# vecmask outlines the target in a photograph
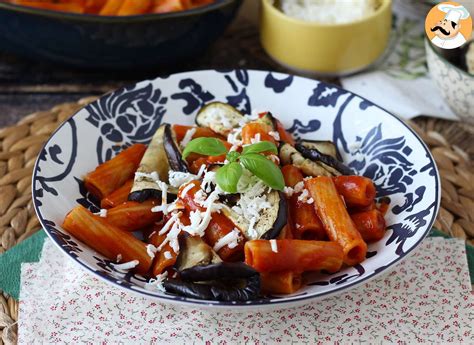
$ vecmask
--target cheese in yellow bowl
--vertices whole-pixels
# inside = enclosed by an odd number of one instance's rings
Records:
[[[261,39],[263,47],[272,58],[286,67],[305,73],[324,75],[347,75],[361,70],[369,66],[379,58],[387,47],[391,29],[391,0],[262,0],[262,9],[260,22],[261,28]]]

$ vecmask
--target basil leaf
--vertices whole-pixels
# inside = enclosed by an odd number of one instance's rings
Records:
[[[229,162],[233,162],[237,161],[240,156],[240,153],[236,151],[230,151],[232,152],[228,152],[226,158]]]
[[[219,139],[215,138],[201,137],[202,138],[197,138],[190,141],[186,146],[182,154],[184,160],[188,155],[192,153],[196,153],[208,156],[218,156],[226,153],[228,151],[224,145]]]
[[[274,163],[268,159],[264,156],[256,153],[249,153],[240,157],[240,161],[242,165],[260,179],[267,185],[273,189],[282,191],[284,187],[284,179],[281,171],[279,167]]]
[[[275,144],[269,141],[261,141],[259,142],[248,146],[244,146],[242,154],[255,153],[259,153],[269,151],[276,154],[279,153]]]
[[[216,173],[216,181],[219,187],[223,190],[230,193],[237,193],[237,185],[240,178],[243,172],[243,170],[240,164],[236,162],[231,162],[218,169]]]

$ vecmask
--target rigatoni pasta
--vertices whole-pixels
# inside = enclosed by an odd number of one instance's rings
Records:
[[[304,285],[308,275],[334,273],[346,266],[356,265],[365,259],[368,242],[377,241],[386,235],[384,215],[388,208],[387,200],[376,200],[376,190],[372,181],[365,177],[349,175],[352,171],[339,160],[335,145],[327,141],[297,141],[270,112],[259,113],[258,118],[245,116],[228,104],[213,102],[204,106],[196,116],[197,126],[161,124],[147,147],[141,144],[132,145],[85,176],[84,185],[100,201],[101,211],[94,215],[82,206],[75,207],[65,218],[63,225],[65,230],[113,262],[115,267],[143,275],[148,279],[147,288],[194,298],[234,301],[245,301],[275,294],[293,294]],[[108,0],[104,10],[115,11],[114,2]],[[130,5],[130,10],[143,4],[138,2]]]

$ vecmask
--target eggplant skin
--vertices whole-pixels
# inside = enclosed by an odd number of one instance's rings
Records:
[[[255,270],[249,266],[243,263],[218,263],[204,266],[197,266],[183,270],[180,274],[180,279],[168,279],[164,281],[163,285],[167,292],[172,293],[191,298],[224,301],[245,301],[257,299],[260,295],[260,274]],[[195,282],[203,282],[208,282],[219,281],[219,285],[212,285]],[[244,283],[243,287],[236,286],[236,280],[242,280]],[[226,280],[232,280],[226,284]]]
[[[164,131],[163,145],[168,159],[168,163],[171,170],[175,171],[184,172],[189,172],[188,167],[186,162],[182,159],[182,155],[180,150],[173,135],[170,124],[166,124]]]
[[[160,190],[156,189],[142,189],[144,190],[140,190],[132,192],[128,195],[128,200],[131,201],[139,202],[141,203],[149,199],[155,198],[156,199],[161,199],[162,194]]]
[[[343,161],[339,153],[335,144],[331,141],[320,141],[312,140],[304,139],[306,140],[301,140],[300,143],[304,146],[309,149],[315,149],[322,153],[323,154],[331,156],[339,160],[339,161]]]
[[[280,191],[278,191],[279,197],[279,208],[277,217],[274,222],[272,228],[267,231],[259,238],[263,239],[268,240],[277,238],[284,227],[287,223],[288,219],[288,211],[286,198],[284,194]]]
[[[301,154],[304,157],[313,161],[320,162],[336,170],[340,173],[344,175],[352,175],[353,173],[351,169],[335,158],[331,156],[322,153],[316,149],[311,149],[299,143],[294,146]]]
[[[161,191],[158,189],[142,189],[144,190],[140,190],[132,192],[128,195],[128,200],[142,203],[143,202],[150,199],[161,199],[162,195]],[[177,196],[176,194],[171,193],[167,193],[167,198],[168,202],[172,202],[176,200]]]

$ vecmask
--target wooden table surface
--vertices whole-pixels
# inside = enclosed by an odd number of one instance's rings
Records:
[[[127,84],[165,74],[189,70],[213,68],[242,68],[287,71],[272,61],[261,47],[253,9],[249,9],[248,1],[241,10],[237,18],[216,43],[212,45],[205,54],[191,61],[174,65],[158,66],[152,70],[127,72],[123,71],[86,70],[63,66],[43,61],[35,61],[15,56],[5,53],[0,53],[0,127],[8,126],[15,123],[23,116],[35,111],[50,109],[55,105],[64,102],[75,101],[85,96],[94,95],[99,95]]]

